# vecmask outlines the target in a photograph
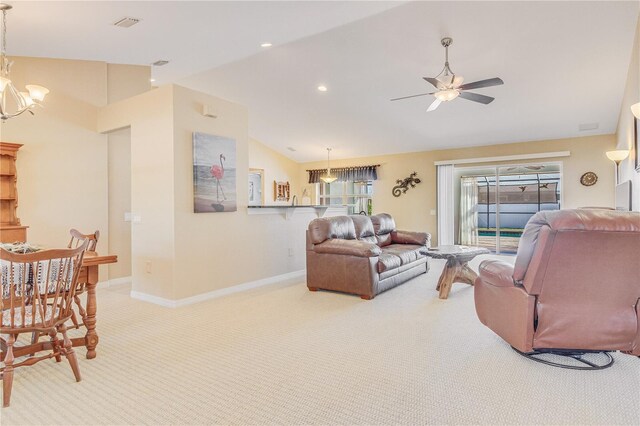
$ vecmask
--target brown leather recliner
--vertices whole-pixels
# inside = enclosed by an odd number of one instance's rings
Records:
[[[312,292],[321,289],[337,291],[359,295],[362,299],[371,299],[380,293],[405,282],[429,270],[429,260],[425,254],[430,244],[430,234],[422,232],[397,231],[392,216],[384,213],[370,217],[360,215],[331,217],[315,219],[309,225],[307,232],[307,286]]]
[[[496,260],[482,261],[474,289],[476,310],[480,321],[522,353],[578,351],[620,351],[640,356],[640,213],[581,209],[540,212],[533,216],[526,226],[518,248],[515,266]]]

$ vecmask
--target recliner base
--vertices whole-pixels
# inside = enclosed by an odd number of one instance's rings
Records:
[[[613,366],[614,360],[609,351],[587,351],[571,350],[555,349],[535,350],[531,352],[522,352],[512,346],[513,350],[519,354],[529,359],[555,367],[578,370],[601,370]],[[551,355],[568,358],[578,361],[585,365],[585,366],[565,364],[541,358],[538,357],[542,355]],[[596,363],[583,358],[586,354],[604,354],[606,358],[606,363]]]

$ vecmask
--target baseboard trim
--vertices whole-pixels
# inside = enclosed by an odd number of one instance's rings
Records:
[[[171,308],[176,308],[193,304],[216,298],[217,298],[265,286],[275,284],[288,280],[304,277],[306,274],[306,270],[300,270],[254,281],[248,282],[225,288],[177,300],[168,299],[132,290],[129,295],[135,299]]]
[[[99,282],[98,284],[98,288],[101,288],[106,287],[106,288],[123,285],[132,283],[132,279],[131,275],[126,277],[115,278],[113,279]]]

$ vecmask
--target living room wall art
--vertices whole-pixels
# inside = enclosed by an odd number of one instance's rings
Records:
[[[417,172],[412,172],[410,176],[404,179],[397,179],[396,181],[397,185],[392,188],[392,193],[394,197],[398,197],[403,194],[406,193],[409,188],[413,188],[422,181],[417,177]]]
[[[274,201],[290,201],[290,186],[289,182],[280,182],[274,181]]]
[[[194,213],[218,212],[230,212],[237,211],[236,168],[236,141],[229,138],[202,133],[194,132],[192,137],[193,145],[193,173],[194,195]]]

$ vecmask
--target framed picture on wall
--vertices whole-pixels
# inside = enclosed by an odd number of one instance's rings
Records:
[[[634,138],[635,160],[635,171],[640,172],[640,157],[639,153],[640,141],[640,119],[634,117]]]
[[[233,212],[237,211],[236,192],[236,141],[229,138],[201,133],[193,132],[193,172],[194,194],[194,213],[217,212]]]

